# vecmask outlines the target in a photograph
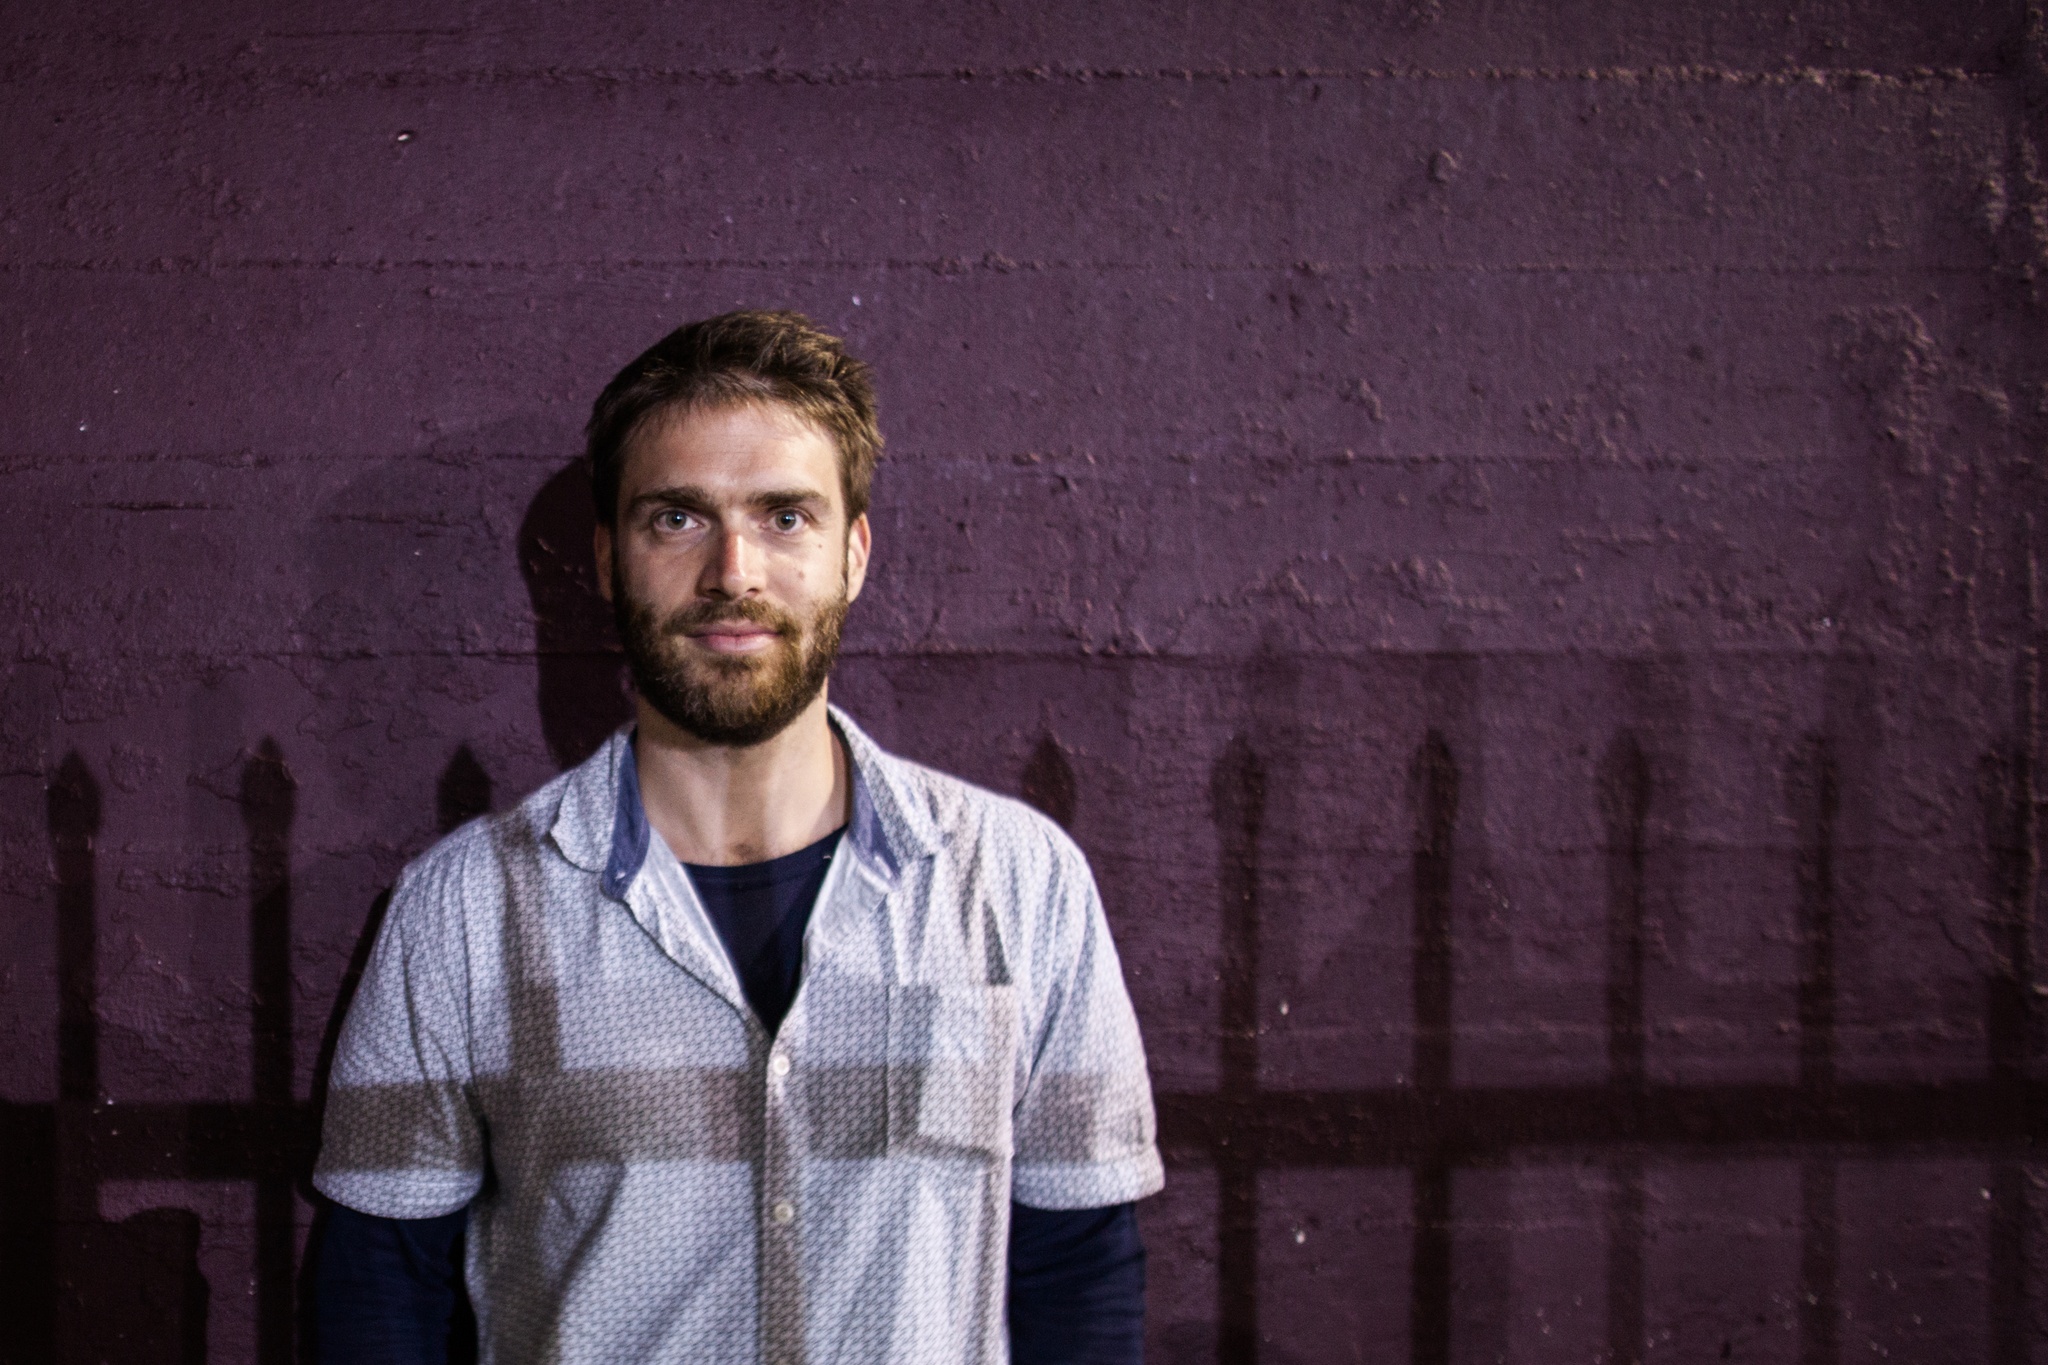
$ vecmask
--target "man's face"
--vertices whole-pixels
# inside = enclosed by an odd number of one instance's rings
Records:
[[[598,527],[596,543],[600,585],[612,603],[632,674],[642,699],[677,727],[711,744],[756,745],[781,731],[816,700],[835,660],[847,607],[861,589],[871,544],[866,516],[848,526],[835,446],[830,437],[785,406],[761,403],[656,418],[628,444],[623,462],[616,528]]]

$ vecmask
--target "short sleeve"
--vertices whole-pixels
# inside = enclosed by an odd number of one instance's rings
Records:
[[[482,1187],[485,1160],[482,1131],[474,1103],[465,995],[454,986],[467,978],[461,960],[459,883],[445,872],[409,870],[399,884],[340,1032],[330,1080],[314,1185],[325,1195],[357,1211],[387,1218],[417,1219],[440,1216],[465,1206]]]
[[[1030,1068],[1016,1109],[1012,1196],[1017,1202],[1045,1210],[1093,1208],[1127,1203],[1160,1190],[1164,1173],[1156,1142],[1156,1120],[1142,1043],[1100,898],[1082,855],[1062,838],[1047,907],[1050,920],[1041,1021],[1033,1039]]]

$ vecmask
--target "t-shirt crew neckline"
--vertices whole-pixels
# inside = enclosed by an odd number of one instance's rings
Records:
[[[842,825],[816,842],[794,852],[760,862],[732,865],[711,865],[682,862],[684,869],[699,886],[709,883],[731,890],[761,889],[800,880],[816,871],[818,866],[830,861],[847,827]]]
[[[749,1007],[771,1038],[776,1036],[800,989],[805,938],[808,926],[827,881],[836,848],[845,831],[845,826],[802,850],[761,862],[737,865],[680,864],[719,939]]]

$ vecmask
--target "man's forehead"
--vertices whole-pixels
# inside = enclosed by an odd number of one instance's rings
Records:
[[[670,444],[745,437],[807,444],[815,442],[834,449],[832,434],[808,414],[788,403],[763,397],[703,403],[671,404],[650,412],[634,431],[628,445],[655,442]]]
[[[768,401],[671,408],[651,415],[626,445],[623,471],[627,494],[648,487],[683,484],[709,488],[748,485],[766,481],[781,485],[794,480],[815,484],[818,492],[830,494],[838,488],[838,455],[835,440],[808,416],[785,404]]]

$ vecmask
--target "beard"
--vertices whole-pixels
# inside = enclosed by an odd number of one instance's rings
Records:
[[[653,605],[631,598],[615,563],[613,589],[615,618],[631,675],[639,695],[672,724],[708,744],[747,748],[775,737],[817,698],[836,661],[849,602],[844,585],[805,620],[768,603],[751,599],[698,601],[660,618]],[[712,656],[688,642],[688,634],[714,623],[744,621],[774,630],[777,639],[766,651],[746,656]]]

